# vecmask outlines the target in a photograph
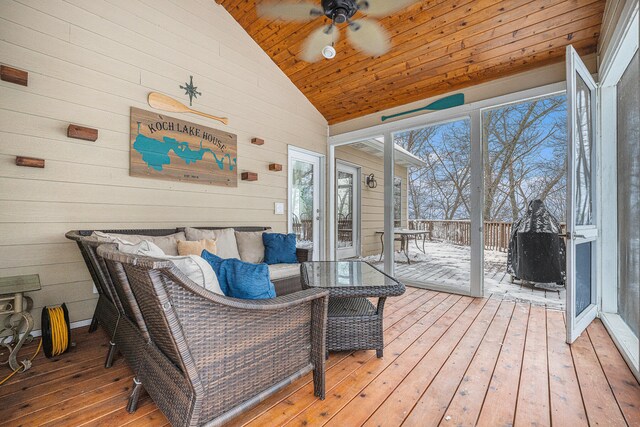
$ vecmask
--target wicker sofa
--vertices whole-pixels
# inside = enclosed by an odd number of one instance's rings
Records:
[[[99,323],[112,338],[106,366],[110,366],[116,349],[122,353],[135,374],[134,386],[127,409],[134,412],[141,387],[145,388],[173,425],[220,424],[302,375],[313,369],[316,396],[324,397],[324,358],[320,357],[325,351],[327,296],[324,292],[302,292],[299,277],[275,281],[278,297],[270,300],[246,301],[213,294],[192,282],[170,262],[119,253],[116,246],[90,238],[92,230],[67,232],[67,237],[77,242],[100,294],[91,329],[95,330]],[[120,234],[169,235],[176,229],[160,230],[110,230]],[[299,250],[298,257],[302,261],[311,256],[307,251]],[[171,313],[167,312],[166,303],[172,306]],[[257,231],[254,226],[247,231]]]
[[[98,291],[99,297],[89,331],[94,332],[100,324],[107,332],[110,337],[114,337],[118,318],[118,313],[124,310],[121,304],[111,290],[109,275],[103,262],[97,257],[96,250],[100,243],[91,238],[92,234],[96,231],[126,235],[143,235],[153,237],[169,236],[184,231],[185,227],[165,229],[122,229],[100,230],[73,230],[66,233],[67,238],[76,242]],[[277,296],[282,296],[302,290],[299,269],[293,269],[293,272],[286,275],[280,275],[273,280]],[[239,232],[253,232],[266,231],[269,227],[195,227],[201,230],[220,230],[226,228],[231,228]],[[296,255],[299,262],[310,261],[312,257],[312,250],[297,247]],[[110,341],[110,348],[106,359],[105,366],[110,367],[116,352],[116,339]]]

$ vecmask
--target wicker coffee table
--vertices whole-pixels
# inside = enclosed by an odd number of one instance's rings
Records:
[[[327,351],[337,351],[375,349],[378,358],[383,356],[383,310],[386,297],[402,295],[406,286],[364,261],[337,261],[335,262],[306,262],[301,265],[302,284],[306,288],[321,288],[329,291],[328,323],[327,328]],[[378,298],[377,307],[367,298]]]

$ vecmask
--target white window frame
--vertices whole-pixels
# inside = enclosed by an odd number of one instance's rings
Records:
[[[600,317],[607,330],[636,377],[640,380],[640,342],[618,313],[618,297],[617,293],[618,277],[617,226],[617,99],[616,88],[617,84],[639,46],[639,37],[638,20],[639,10],[638,1],[630,1],[625,4],[607,49],[604,53],[599,71],[600,79],[599,137],[601,150],[599,154],[601,178],[597,184],[600,195],[600,220],[598,226],[601,231],[601,249],[599,253],[597,278],[600,285]]]

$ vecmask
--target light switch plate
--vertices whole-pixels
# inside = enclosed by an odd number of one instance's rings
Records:
[[[275,202],[274,205],[274,211],[276,215],[284,215],[284,203],[279,202]]]

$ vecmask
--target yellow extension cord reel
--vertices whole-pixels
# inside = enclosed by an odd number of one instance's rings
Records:
[[[43,307],[41,319],[42,329],[42,337],[35,352],[31,358],[22,362],[23,366],[13,371],[6,377],[0,381],[0,386],[6,382],[18,372],[23,372],[31,366],[31,361],[33,361],[42,347],[46,357],[51,358],[65,353],[70,348],[70,324],[68,311],[64,302],[61,306]]]
[[[42,329],[42,346],[46,357],[51,358],[65,353],[70,348],[70,329],[69,314],[64,302],[61,306],[43,307],[41,319]]]

